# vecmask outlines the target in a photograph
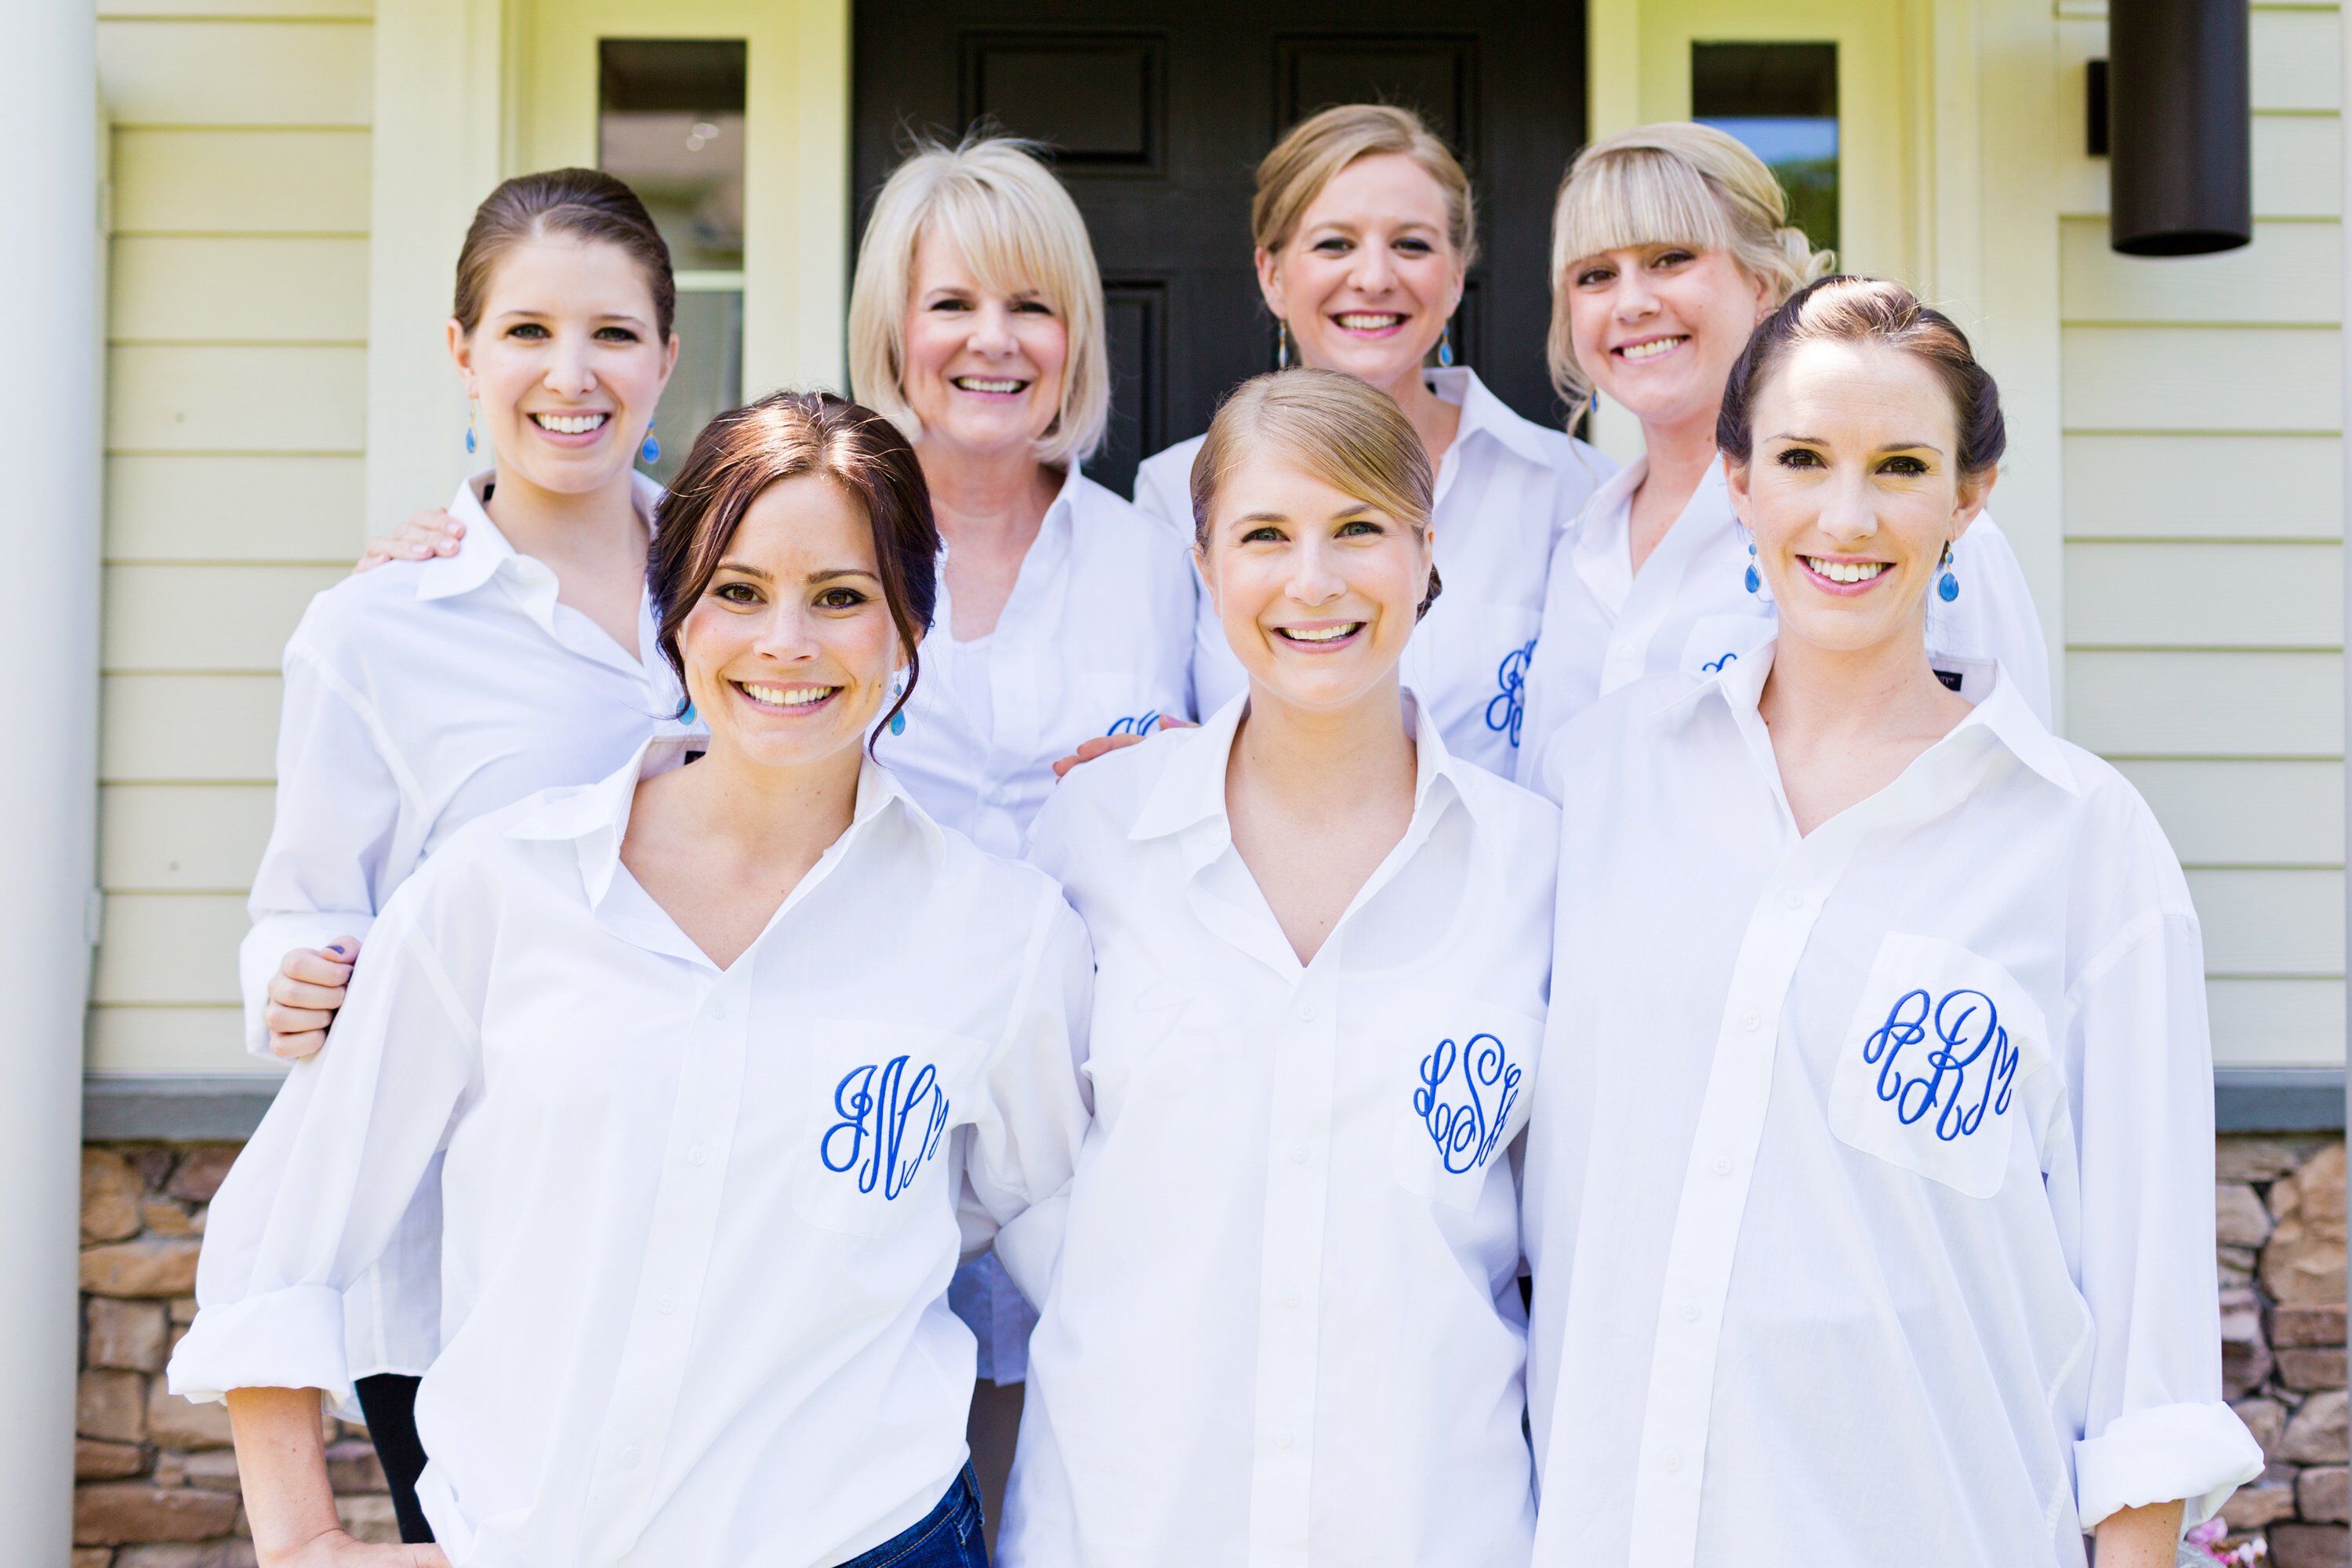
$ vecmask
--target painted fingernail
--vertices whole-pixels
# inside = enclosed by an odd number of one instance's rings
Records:
[[[347,956],[344,948],[339,944],[330,944],[326,951],[332,952],[340,956]]]

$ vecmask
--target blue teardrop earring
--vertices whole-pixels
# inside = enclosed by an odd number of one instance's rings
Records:
[[[661,447],[650,426],[641,444],[639,457],[641,461],[649,466],[658,462],[661,455]]]
[[[1450,340],[1450,321],[1442,330],[1440,342],[1437,351],[1437,363],[1442,368],[1450,368],[1454,363],[1454,357]]]
[[[477,440],[475,429],[476,413],[476,405],[469,397],[468,405],[468,421],[465,437],[465,448],[469,457],[477,451]]]
[[[906,726],[906,718],[902,706],[892,713],[888,722],[889,731],[895,736],[903,735]],[[904,678],[894,679],[892,694],[895,705],[904,695]]]
[[[1944,548],[1940,563],[1942,572],[1936,586],[1939,598],[1946,603],[1953,602],[1959,596],[1960,588],[1956,574],[1951,568],[1952,552],[1948,540]]]
[[[1748,560],[1745,572],[1745,586],[1748,593],[1754,595],[1760,593],[1761,581],[1757,556],[1757,547],[1751,537],[1747,545]]]

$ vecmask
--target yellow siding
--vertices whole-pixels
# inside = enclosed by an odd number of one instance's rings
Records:
[[[2073,738],[2115,759],[2150,800],[2187,867],[2204,927],[2217,1061],[2226,1066],[2334,1065],[2343,1060],[2344,831],[2340,278],[2339,16],[2334,5],[2256,4],[2252,15],[2256,234],[2251,247],[2210,258],[2151,260],[2119,257],[2106,247],[2106,165],[2074,144],[2063,150],[2062,277],[2067,720]],[[2070,3],[2061,22],[2072,128],[2080,124],[2084,61],[2106,52],[2100,8]]]
[[[268,827],[279,648],[307,598],[345,569],[359,541],[363,452],[372,10],[369,0],[101,0],[99,50],[112,135],[100,875],[109,896],[88,1042],[95,1071],[244,1070],[234,970],[246,891]]]

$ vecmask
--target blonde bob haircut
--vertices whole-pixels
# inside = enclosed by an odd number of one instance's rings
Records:
[[[1597,141],[1578,154],[1561,188],[1555,208],[1551,260],[1554,302],[1547,348],[1551,380],[1562,399],[1574,407],[1589,396],[1592,383],[1574,357],[1568,300],[1570,268],[1580,259],[1611,250],[1668,244],[1727,253],[1748,276],[1766,285],[1769,305],[1776,308],[1802,286],[1832,271],[1833,253],[1814,248],[1802,231],[1788,225],[1787,195],[1768,166],[1744,144],[1722,131],[1689,121],[1644,125]]]
[[[1451,150],[1410,110],[1381,104],[1349,104],[1326,109],[1295,125],[1258,164],[1251,213],[1254,244],[1268,253],[1278,253],[1295,234],[1305,214],[1333,177],[1360,159],[1395,153],[1410,158],[1442,186],[1448,209],[1448,240],[1465,270],[1476,258],[1475,201],[1467,177]]]
[[[1108,423],[1110,388],[1102,285],[1087,231],[1075,202],[1027,142],[975,132],[953,146],[923,141],[889,175],[875,204],[856,259],[848,318],[851,384],[856,400],[889,418],[913,442],[923,428],[904,395],[905,328],[918,243],[930,235],[954,246],[985,290],[1001,294],[1033,289],[1067,324],[1068,346],[1058,413],[1034,447],[1038,461],[1057,466],[1082,463],[1098,448]]]

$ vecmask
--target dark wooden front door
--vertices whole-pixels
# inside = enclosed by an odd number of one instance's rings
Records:
[[[855,177],[860,232],[873,196],[913,131],[951,136],[980,119],[1055,147],[1056,167],[1085,214],[1106,281],[1115,384],[1111,440],[1088,472],[1124,494],[1139,458],[1203,429],[1219,397],[1236,382],[1273,365],[1275,332],[1252,276],[1248,208],[1255,164],[1288,124],[1330,103],[1379,100],[1415,107],[1465,160],[1482,205],[1482,248],[1454,331],[1457,354],[1523,416],[1555,424],[1563,416],[1544,374],[1549,206],[1568,162],[1585,135],[1584,19],[1582,0],[1456,0],[1444,6],[1380,0],[859,0],[855,21]]]

